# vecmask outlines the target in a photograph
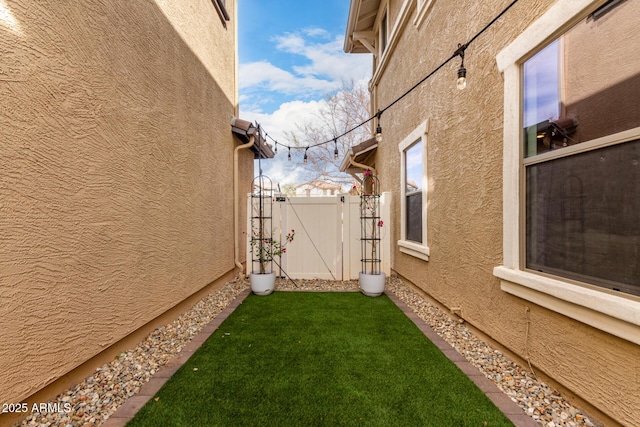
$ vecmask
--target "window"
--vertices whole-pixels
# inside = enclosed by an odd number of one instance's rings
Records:
[[[426,138],[428,131],[428,121],[425,121],[399,144],[401,159],[401,238],[398,242],[400,251],[428,261],[429,251],[427,245],[426,218],[426,193],[425,189],[426,177]]]
[[[423,244],[422,227],[422,194],[423,190],[422,185],[423,168],[422,155],[423,148],[422,140],[418,140],[404,152],[405,174],[404,178],[405,194],[405,204],[406,208],[405,217],[405,240]]]
[[[379,35],[379,55],[381,58],[387,47],[388,41],[388,14],[386,9],[383,14],[380,22]]]
[[[640,140],[622,141],[616,134],[640,127],[640,65],[635,57],[624,52],[640,43],[640,37],[633,39],[626,35],[636,27],[635,20],[626,18],[625,13],[640,13],[640,8],[629,12],[621,6],[600,22],[590,19],[582,20],[523,64],[523,110],[524,159],[526,198],[526,233],[525,238],[526,268],[576,280],[618,291],[640,295],[640,172]],[[566,148],[589,143],[602,137],[601,143],[577,152]],[[607,51],[613,53],[616,60],[593,61]]]
[[[638,343],[640,320],[633,313],[640,309],[640,215],[640,91],[640,63],[630,53],[640,42],[640,36],[634,30],[640,7],[640,2],[607,2],[588,0],[560,0],[498,55],[498,66],[504,73],[505,114],[503,182],[504,194],[504,265],[494,268],[503,290],[621,337]]]

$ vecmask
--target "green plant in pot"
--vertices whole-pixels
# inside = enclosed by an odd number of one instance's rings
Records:
[[[274,257],[281,259],[282,255],[286,253],[287,248],[286,246],[294,240],[295,230],[292,229],[284,238],[284,242],[274,239],[271,235],[267,236],[266,233],[260,233],[260,229],[252,231],[251,246],[252,258],[254,259],[254,263],[258,268],[251,273],[251,284],[253,292],[259,295],[267,295],[274,291],[275,277],[275,272],[273,268]]]
[[[368,296],[380,296],[384,291],[386,279],[386,275],[381,269],[381,258],[380,254],[381,246],[381,240],[380,231],[384,224],[380,215],[380,186],[378,178],[367,169],[362,185],[362,189],[360,193],[360,212],[361,234],[361,270],[359,276],[359,282],[362,293]]]
[[[274,257],[281,257],[286,251],[286,245],[294,240],[295,231],[293,230],[284,238],[284,242],[279,239],[274,239],[274,233],[272,224],[273,212],[272,181],[262,174],[254,178],[250,209],[251,227],[250,243],[251,251],[251,269],[250,280],[252,291],[258,295],[267,295],[273,292],[275,283]]]

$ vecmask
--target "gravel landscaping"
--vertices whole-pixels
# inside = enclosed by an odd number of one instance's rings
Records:
[[[99,426],[127,399],[136,394],[145,383],[163,366],[169,361],[207,324],[214,318],[239,294],[249,286],[247,280],[233,280],[204,298],[172,323],[156,330],[134,348],[121,354],[113,361],[97,369],[94,374],[52,401],[52,403],[70,403],[72,411],[67,413],[32,414],[17,426]],[[528,370],[514,363],[499,351],[492,348],[472,334],[465,325],[427,301],[397,278],[393,277],[388,280],[387,290],[393,292],[410,307],[446,341],[482,372],[534,419],[544,426],[550,427],[561,426],[595,426],[587,416],[568,402],[556,391],[537,379]],[[295,284],[287,280],[279,280],[277,290],[358,291],[358,281],[339,282],[319,280],[296,280]]]

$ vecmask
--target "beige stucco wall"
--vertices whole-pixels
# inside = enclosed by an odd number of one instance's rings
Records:
[[[141,1],[79,2],[8,0],[0,2],[0,140],[0,344],[0,402],[19,402],[233,269],[233,147],[238,144],[231,135],[230,120],[235,111],[236,93],[235,16],[225,29],[210,0],[198,0],[185,4],[167,1]],[[243,154],[244,172],[252,169],[251,155]],[[233,14],[236,1],[226,0],[228,11]]]
[[[495,25],[475,41],[466,52],[468,88],[461,92],[455,88],[459,58],[452,61],[408,96],[383,114],[381,121],[385,141],[378,146],[377,163],[382,190],[393,192],[392,223],[392,243],[400,237],[400,156],[397,144],[426,119],[430,120],[427,150],[427,175],[428,181],[427,228],[430,259],[426,262],[400,252],[395,244],[392,255],[392,268],[449,308],[459,307],[467,321],[521,357],[529,357],[535,367],[596,408],[603,419],[610,417],[625,425],[633,425],[640,417],[637,395],[640,390],[640,347],[501,291],[500,282],[493,274],[493,268],[502,264],[502,219],[503,79],[496,65],[496,55],[555,2],[538,0],[517,4]],[[510,2],[506,0],[487,2],[452,2],[436,1],[430,14],[418,26],[414,25],[414,9],[375,88],[377,102],[372,111],[384,108],[439,65],[456,50],[458,43],[466,42]],[[402,0],[391,0],[390,10],[397,10]],[[527,309],[531,323],[527,334]]]

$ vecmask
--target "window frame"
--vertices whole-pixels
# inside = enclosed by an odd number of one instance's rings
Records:
[[[413,23],[416,27],[420,27],[422,23],[429,14],[432,9],[435,0],[416,0],[417,13]]]
[[[427,119],[402,140],[398,145],[401,159],[400,176],[400,205],[401,209],[400,234],[400,238],[397,243],[400,252],[423,260],[428,262],[430,253],[428,245],[427,220],[427,193],[428,189],[427,170],[427,145],[429,129],[429,120]],[[421,144],[422,148],[422,180],[421,184],[422,194],[422,243],[406,240],[406,233],[406,151],[416,144]]]
[[[385,3],[382,10],[378,24],[377,34],[378,42],[378,56],[381,60],[389,48],[389,14],[388,5],[389,4]]]
[[[225,29],[227,28],[227,24],[230,20],[230,16],[227,10],[226,5],[226,0],[212,0],[212,2],[217,12]]]
[[[525,268],[524,239],[526,228],[524,213],[526,200],[524,181],[525,168],[530,162],[547,160],[552,157],[573,155],[579,152],[593,149],[597,146],[606,146],[637,138],[640,133],[640,127],[569,147],[560,151],[543,154],[525,159],[523,155],[522,132],[522,64],[552,40],[557,38],[602,5],[607,0],[559,0],[535,21],[496,56],[497,64],[504,77],[503,189],[503,264],[494,268],[494,276],[500,279],[501,287],[503,291],[637,344],[640,343],[640,298],[629,294],[621,294],[602,288],[566,279],[530,271]]]

